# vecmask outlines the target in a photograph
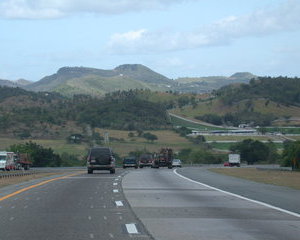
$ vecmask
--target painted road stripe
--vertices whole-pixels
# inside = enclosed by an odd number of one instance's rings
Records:
[[[113,193],[118,193],[120,191],[117,189],[113,189]]]
[[[76,177],[71,177],[67,179],[115,179],[115,177],[85,177],[81,176],[83,177],[80,176]]]
[[[125,224],[127,231],[129,234],[138,234],[139,233],[137,229],[135,224],[133,223],[129,224]]]
[[[116,206],[117,206],[119,207],[124,206],[122,202],[123,201],[115,201]]]
[[[216,188],[212,186],[196,181],[186,177],[178,173],[177,174],[177,169],[176,169],[172,171],[178,176],[184,179],[189,181],[203,186],[232,196],[245,200],[261,205],[278,211],[294,216],[300,218],[300,214],[287,210],[271,205],[264,202],[259,201],[255,200],[236,194]]]
[[[47,184],[48,183],[62,179],[68,178],[72,176],[74,176],[82,173],[75,173],[77,174],[72,174],[60,177],[55,178],[38,183],[39,184],[32,185],[28,187],[24,188],[12,193],[0,198],[0,202],[4,200],[14,196],[21,193],[37,187],[43,185]]]

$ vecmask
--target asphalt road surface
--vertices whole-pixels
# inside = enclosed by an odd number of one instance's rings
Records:
[[[47,240],[108,239],[183,240],[229,240],[234,239],[252,240],[299,239],[300,233],[300,215],[296,213],[299,206],[299,192],[285,188],[283,193],[281,188],[268,189],[269,185],[264,184],[252,185],[252,182],[239,180],[210,172],[203,168],[188,168],[178,169],[179,175],[169,169],[153,169],[145,168],[128,170],[118,169],[115,175],[101,170],[91,175],[79,171],[69,172],[0,189],[0,240],[7,240]],[[296,204],[288,210],[295,211],[295,215],[225,193],[198,183],[199,182],[214,185],[220,188],[231,185],[226,191],[234,191],[238,194],[248,193],[247,198],[259,196],[265,191],[265,195],[273,194],[267,199],[256,199],[272,204],[272,198],[280,198],[286,195],[291,195],[280,200],[281,204]],[[254,186],[260,190],[254,192]],[[197,182],[185,178],[191,178]]]
[[[172,170],[166,169],[146,169],[143,171],[134,171],[124,177],[123,182],[123,190],[132,208],[138,217],[155,239],[160,240],[237,240],[287,240],[292,239],[296,240],[300,239],[300,215],[292,215],[248,200],[242,199],[197,183],[193,182],[175,174]],[[192,177],[199,180],[203,172],[207,174],[206,178],[212,182],[216,174],[211,173],[201,168],[185,168],[178,171],[188,177]],[[221,181],[223,185],[232,184],[225,176],[219,175],[215,182]],[[296,199],[299,208],[299,199],[300,198]],[[265,184],[256,187],[265,187]],[[244,192],[248,191],[244,188]]]
[[[122,192],[121,186],[121,182],[124,171],[119,169],[116,174],[110,174],[104,171],[89,175],[85,173],[78,173],[70,177],[70,172],[65,178],[59,178],[53,181],[47,178],[48,183],[38,186],[41,181],[35,181],[30,184],[24,184],[21,186],[7,187],[0,190],[0,240],[67,240],[100,239],[143,239],[147,240],[151,238],[130,208]],[[15,195],[11,196],[15,191],[26,188],[30,187],[25,191]],[[4,199],[7,195],[12,197]]]

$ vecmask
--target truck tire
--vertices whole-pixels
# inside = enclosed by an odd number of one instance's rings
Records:
[[[93,174],[93,170],[92,169],[88,169],[88,174]]]
[[[111,169],[110,172],[110,174],[115,174],[115,169]]]

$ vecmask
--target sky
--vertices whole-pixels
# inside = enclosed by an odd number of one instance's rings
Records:
[[[251,0],[245,1],[233,0],[75,0],[0,0],[0,79],[16,80],[22,78],[34,81],[40,80],[43,76],[54,74],[60,68],[66,66],[77,66],[92,67],[102,69],[112,69],[121,64],[142,64],[170,78],[210,76],[229,76],[237,72],[249,72],[261,76],[281,76],[300,77],[300,0]]]

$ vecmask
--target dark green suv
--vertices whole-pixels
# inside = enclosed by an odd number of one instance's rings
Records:
[[[94,147],[89,150],[87,162],[87,168],[88,174],[92,174],[94,170],[106,170],[110,171],[111,175],[115,173],[115,159],[114,157],[111,149],[107,147]]]

